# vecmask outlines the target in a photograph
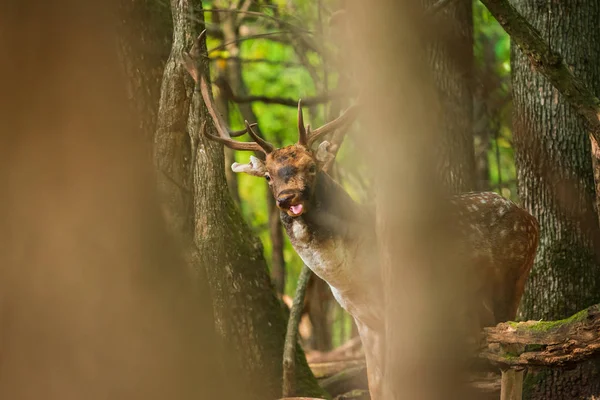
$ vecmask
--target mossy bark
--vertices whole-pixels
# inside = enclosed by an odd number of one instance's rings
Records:
[[[600,267],[595,248],[600,231],[593,207],[595,196],[588,125],[580,118],[581,108],[571,108],[573,99],[587,105],[580,92],[571,92],[566,98],[543,76],[534,70],[545,62],[555,65],[556,70],[546,70],[559,89],[567,84],[564,80],[571,72],[586,82],[586,86],[596,91],[600,88],[600,30],[600,4],[592,1],[564,2],[541,2],[530,0],[521,0],[514,5],[540,34],[539,43],[525,44],[523,50],[513,43],[512,54],[515,153],[516,157],[519,194],[526,209],[538,219],[541,228],[538,254],[521,304],[520,317],[528,319],[558,320],[600,301]],[[535,398],[554,399],[577,393],[591,393],[600,388],[590,387],[586,388],[576,383],[597,375],[597,369],[583,365],[573,371],[549,374]],[[555,54],[543,53],[536,55],[532,53],[540,50],[539,44],[549,43]],[[525,27],[519,26],[516,32],[526,31]]]
[[[540,221],[541,233],[539,250],[520,312],[523,318],[553,320],[563,318],[600,301],[600,271],[594,248],[594,238],[600,234],[597,220],[583,220],[595,197],[590,144],[584,124],[565,100],[544,77],[532,70],[530,60],[513,44],[512,53],[514,111],[514,134],[520,196],[525,206]],[[600,5],[595,2],[583,1],[578,4],[554,4],[523,0],[516,5],[523,14],[563,56],[570,67],[592,87],[600,90],[600,32],[597,28],[600,18]]]

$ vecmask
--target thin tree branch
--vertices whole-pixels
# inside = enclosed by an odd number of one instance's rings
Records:
[[[600,101],[588,87],[578,78],[573,74],[559,53],[551,49],[542,36],[507,0],[480,0],[529,59],[534,69],[543,75],[575,109],[583,117],[587,129],[597,142],[600,142]]]
[[[297,339],[298,328],[302,313],[304,303],[304,299],[307,285],[312,272],[305,264],[301,272],[297,283],[297,287],[289,317],[285,341],[283,359],[283,397],[291,397],[295,395],[295,362]]]
[[[261,12],[253,11],[247,11],[235,9],[225,9],[213,8],[211,9],[203,9],[202,12],[207,13],[231,13],[242,14],[246,16],[253,16],[266,19],[275,22],[277,26],[286,26],[295,31],[299,31],[307,33],[312,33],[311,31],[292,24],[276,16],[272,16]],[[190,15],[190,18],[197,18],[196,16]],[[300,24],[304,21],[297,19]]]
[[[271,65],[280,66],[290,68],[302,68],[305,66],[302,64],[297,62],[283,61],[274,60],[262,58],[244,58],[232,56],[227,57],[218,55],[212,55],[208,58],[212,61],[218,60],[231,61],[235,61],[241,63],[263,63]]]
[[[207,51],[209,55],[213,52],[225,49],[229,45],[234,43],[238,43],[246,40],[255,39],[265,39],[282,43],[290,45],[291,41],[282,35],[293,33],[290,31],[277,31],[275,32],[260,33],[243,36],[239,38],[234,41],[230,41],[217,46]]]
[[[243,2],[239,8],[239,12],[240,12],[236,19],[236,25],[240,25],[243,21],[245,17],[245,13],[247,13],[250,7],[253,2],[253,0],[243,0]]]
[[[278,104],[296,108],[298,105],[298,101],[293,99],[288,98],[272,97],[257,95],[240,96],[233,93],[233,91],[227,81],[220,77],[215,80],[214,84],[219,87],[227,99],[239,104],[255,102],[262,102],[268,104]],[[304,106],[308,106],[325,103],[332,99],[347,96],[348,93],[341,91],[332,91],[326,94],[322,94],[310,98],[302,99],[302,103]]]

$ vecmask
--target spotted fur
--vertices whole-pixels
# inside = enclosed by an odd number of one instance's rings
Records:
[[[374,216],[364,207],[354,202],[341,186],[319,169],[327,157],[325,145],[318,148],[322,155],[318,157],[302,145],[297,144],[270,152],[263,164],[257,164],[255,159],[252,166],[234,166],[242,172],[266,176],[275,199],[280,201],[281,219],[294,248],[307,266],[317,275],[328,283],[336,300],[355,319],[365,352],[369,385],[372,400],[380,398],[383,356],[381,350],[384,330],[382,288],[375,235]],[[537,248],[539,226],[535,218],[512,202],[493,192],[463,194],[451,200],[460,229],[462,250],[471,259],[476,269],[473,273],[481,301],[475,308],[481,325],[492,325],[505,320],[514,319]],[[291,204],[300,204],[304,207],[301,215],[293,215],[288,209]]]

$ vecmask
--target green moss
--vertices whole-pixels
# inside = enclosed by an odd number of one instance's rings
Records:
[[[527,330],[535,332],[547,332],[553,329],[566,325],[577,322],[582,321],[586,319],[588,315],[588,309],[579,312],[566,319],[554,321],[542,321],[532,324],[524,324],[516,322],[508,322],[507,324],[514,329]]]
[[[515,329],[517,329],[519,325],[519,322],[510,321],[506,323],[511,327]]]
[[[533,331],[540,332],[546,332],[559,327],[573,323],[585,320],[588,316],[588,312],[586,309],[575,314],[568,318],[562,320],[552,321],[542,321],[526,327],[526,329]]]

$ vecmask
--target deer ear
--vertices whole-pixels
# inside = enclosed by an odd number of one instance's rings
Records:
[[[315,154],[315,157],[320,164],[324,165],[331,161],[331,160],[335,158],[335,146],[331,144],[331,143],[327,141],[323,141],[318,147]]]
[[[239,173],[246,173],[250,175],[256,176],[263,177],[267,171],[263,161],[253,156],[250,156],[250,162],[246,164],[241,164],[236,162],[232,164],[231,168],[234,172]]]

